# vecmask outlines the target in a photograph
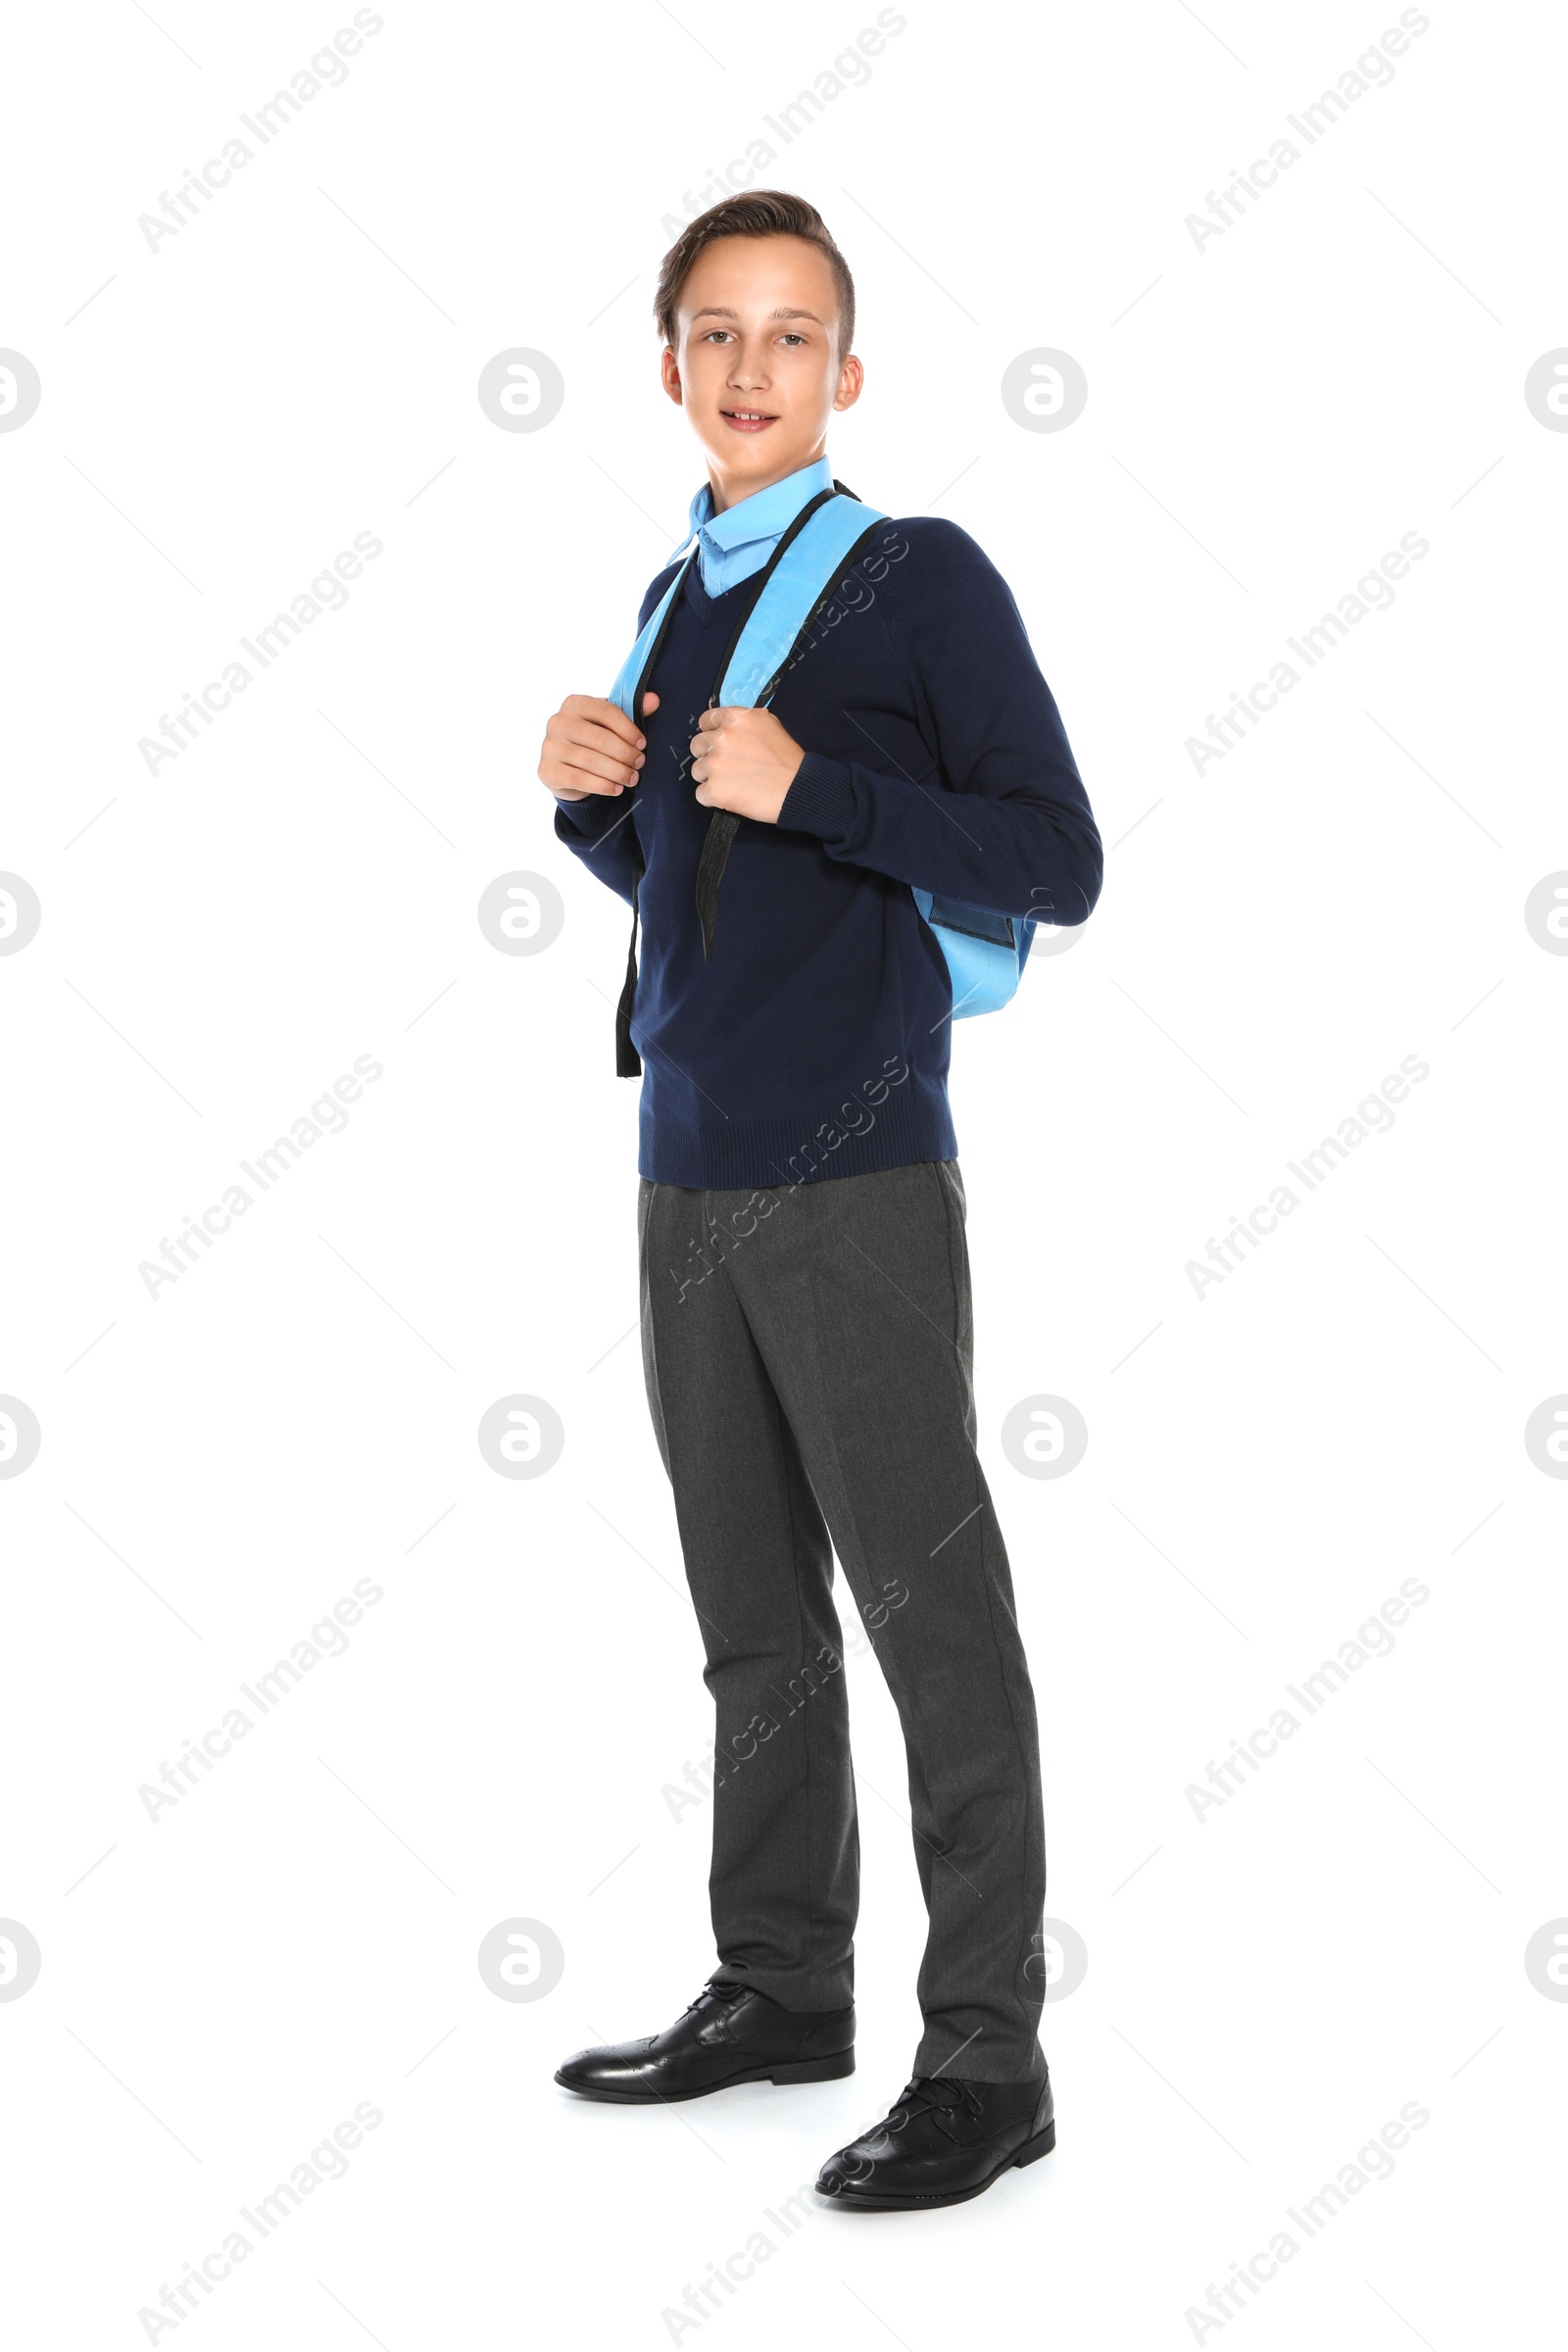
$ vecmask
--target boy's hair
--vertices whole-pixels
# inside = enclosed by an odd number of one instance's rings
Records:
[[[789,235],[814,245],[829,263],[835,278],[839,307],[838,355],[841,361],[853,350],[855,319],[855,290],[848,265],[815,208],[799,196],[774,190],[755,190],[723,200],[691,222],[663,257],[656,289],[655,314],[660,333],[672,350],[676,343],[676,311],[682,287],[700,253],[710,243],[724,237]]]

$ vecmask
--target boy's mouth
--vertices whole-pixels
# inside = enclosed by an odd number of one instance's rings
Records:
[[[724,420],[731,428],[740,432],[756,433],[761,431],[777,419],[775,415],[760,411],[736,408],[720,410],[720,414]]]

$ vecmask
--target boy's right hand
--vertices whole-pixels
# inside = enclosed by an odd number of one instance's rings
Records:
[[[615,705],[603,697],[570,695],[548,722],[538,769],[539,778],[559,800],[574,801],[596,794],[612,796],[637,783],[645,756],[645,738],[638,727]],[[642,698],[645,713],[657,710],[660,698],[651,692]]]

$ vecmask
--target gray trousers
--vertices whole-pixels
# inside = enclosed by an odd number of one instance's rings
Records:
[[[1046,2068],[1036,2034],[1047,1975],[1041,1939],[1045,1862],[1036,1717],[1004,1543],[975,1449],[970,1292],[961,1179],[956,1162],[928,1162],[770,1192],[704,1191],[639,1181],[643,1361],[655,1430],[668,1475],[716,1713],[711,1911],[722,1978],[753,1984],[791,2009],[825,2010],[850,2004],[858,1886],[858,1823],[840,1634],[831,1592],[835,1550],[902,1718],[914,1848],[930,1928],[917,1986],[925,2027],[912,2071],[993,2082],[1035,2080]]]

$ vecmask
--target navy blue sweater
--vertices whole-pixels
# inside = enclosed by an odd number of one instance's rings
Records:
[[[957,1154],[947,1096],[953,992],[942,949],[918,912],[909,885],[996,911],[1072,925],[1089,915],[1102,883],[1101,842],[1058,715],[1006,583],[966,532],[942,518],[891,520],[843,581],[769,704],[806,755],[774,825],[741,819],[719,895],[711,963],[706,963],[694,888],[711,810],[696,802],[689,747],[751,583],[710,598],[692,564],[650,685],[661,705],[647,721],[643,782],[621,794],[558,804],[557,835],[627,902],[634,886],[633,825],[647,869],[639,893],[643,931],[631,1035],[643,1058],[639,1172],[655,1181],[695,1188],[761,1188],[840,1177]],[[639,628],[670,583],[673,564],[654,579],[642,603]]]

